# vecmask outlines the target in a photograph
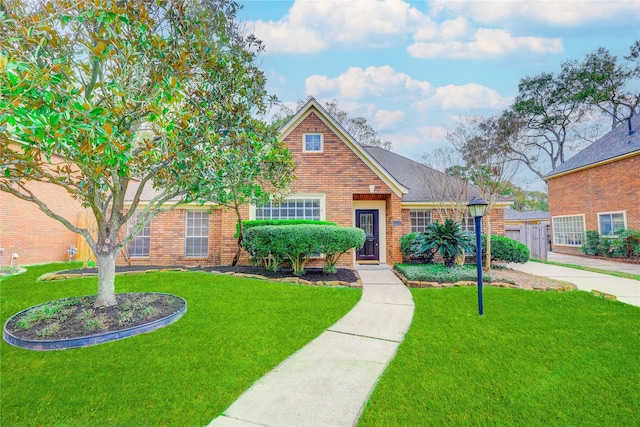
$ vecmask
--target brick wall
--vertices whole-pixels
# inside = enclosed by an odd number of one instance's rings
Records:
[[[13,253],[20,255],[15,262],[19,265],[25,265],[68,260],[67,251],[71,245],[78,247],[80,236],[69,230],[62,224],[43,213],[36,204],[24,201],[8,193],[0,192],[0,247],[4,248],[4,266],[9,265]],[[36,182],[30,182],[27,187],[45,202],[51,210],[69,220],[72,224],[77,225],[79,217],[84,210],[79,203],[75,200],[62,188],[54,185]]]
[[[640,155],[580,171],[548,180],[549,202],[550,216],[573,215],[584,214],[586,230],[598,230],[598,213],[617,211],[626,211],[627,219],[627,228],[640,230]],[[554,245],[553,250],[558,252],[577,253],[577,247],[559,246]]]

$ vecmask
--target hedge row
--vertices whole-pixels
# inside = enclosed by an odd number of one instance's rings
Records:
[[[640,257],[640,231],[634,230],[621,230],[616,237],[600,236],[597,231],[590,230],[586,232],[586,237],[585,244],[580,247],[580,251],[586,254],[608,257],[625,258]]]
[[[304,266],[312,256],[324,255],[324,261],[323,272],[337,272],[336,265],[340,256],[351,249],[358,249],[363,246],[365,239],[364,231],[354,227],[340,227],[333,225],[319,225],[302,224],[285,226],[272,225],[253,227],[246,230],[243,241],[243,246],[254,261],[263,265],[274,272],[285,260],[289,260],[296,276],[304,274]]]

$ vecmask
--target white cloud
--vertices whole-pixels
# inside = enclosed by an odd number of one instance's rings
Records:
[[[588,23],[615,20],[616,18],[627,19],[635,17],[636,23],[640,15],[640,2],[636,0],[572,0],[554,1],[526,0],[496,1],[492,0],[480,1],[460,1],[436,0],[430,3],[432,16],[443,14],[447,16],[451,15],[467,17],[475,22],[492,25],[515,24],[519,21],[535,21],[561,27],[572,27]]]
[[[358,99],[369,96],[377,97],[384,96],[390,97],[397,96],[426,96],[432,92],[430,82],[416,80],[404,73],[395,71],[391,66],[376,67],[372,66],[365,69],[358,67],[351,67],[344,73],[333,79],[319,75],[313,75],[305,80],[306,93],[316,96],[335,96],[348,99]]]
[[[497,110],[506,107],[512,102],[512,98],[506,98],[499,95],[497,91],[474,83],[459,86],[453,85],[449,85],[437,88],[433,96],[421,101],[416,102],[412,105],[418,112],[423,112],[429,109],[456,110],[468,111],[475,110]]]
[[[404,119],[407,114],[400,110],[391,111],[387,110],[377,110],[374,115],[372,121],[372,126],[378,131],[385,130],[394,129],[396,125],[400,123]]]
[[[333,47],[375,47],[388,46],[404,41],[407,34],[415,31],[426,16],[403,0],[341,0],[307,1],[296,0],[283,20],[265,22],[260,20],[247,23],[248,28],[252,28],[255,35],[265,43],[267,53],[308,53],[321,51]]]
[[[540,54],[557,54],[563,51],[562,41],[558,38],[524,37],[515,37],[505,30],[501,29],[478,29],[469,41],[447,40],[431,42],[419,41],[411,45],[407,49],[408,53],[417,58],[433,58],[437,57],[458,58],[473,58],[498,57],[518,52],[524,52]]]

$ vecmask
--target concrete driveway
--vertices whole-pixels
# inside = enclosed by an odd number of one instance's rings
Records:
[[[524,264],[509,264],[509,268],[531,274],[569,282],[575,284],[579,290],[590,291],[596,291],[610,295],[615,296],[617,300],[631,305],[640,306],[640,281],[622,278],[604,274],[536,262],[528,262]],[[547,260],[551,261],[596,268],[603,270],[618,271],[640,275],[640,265],[630,264],[553,253],[549,252]]]

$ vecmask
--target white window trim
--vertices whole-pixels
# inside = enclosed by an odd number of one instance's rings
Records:
[[[413,217],[411,216],[412,212],[429,212],[429,221],[424,225],[425,229],[428,224],[433,222],[433,209],[415,209],[411,208],[413,209],[409,209],[409,228],[410,232],[415,232],[413,228],[417,228],[412,222]]]
[[[320,199],[320,221],[326,221],[326,194],[322,193],[296,193],[286,197],[285,200],[296,199]],[[251,203],[249,213],[249,220],[256,220],[256,205]]]
[[[627,215],[626,210],[622,210],[620,211],[598,212],[597,215],[598,230],[598,234],[604,237],[609,237],[613,238],[617,237],[617,234],[611,235],[604,235],[602,234],[600,218],[602,214],[603,215],[622,214],[623,216],[624,228],[626,231],[627,227]]]
[[[572,215],[559,215],[551,217],[552,236],[553,246],[575,247],[579,247],[582,245],[557,243],[556,240],[556,232],[554,224],[554,219],[556,218],[579,217],[583,218],[582,219],[584,233],[586,234],[586,223],[585,214],[576,214]]]
[[[211,217],[209,213],[202,210],[196,209],[185,210],[184,235],[184,258],[189,259],[205,259],[209,257],[210,232],[211,222]],[[187,218],[190,212],[193,213],[206,213],[208,218],[208,228],[207,226],[208,233],[206,237],[207,239],[207,253],[204,255],[187,255],[187,239],[191,237],[197,237],[195,236],[187,236],[187,229],[188,227]],[[205,236],[198,236],[198,238],[202,238]]]
[[[134,237],[127,245],[128,256],[133,259],[147,259],[150,257],[151,231],[151,222],[148,222],[143,229],[140,230],[139,234]],[[149,254],[145,255],[131,255],[129,252],[130,247],[133,243],[139,237],[145,238],[149,238]],[[137,222],[140,214],[143,210],[136,210],[134,214],[128,219],[127,224],[127,233],[131,232],[130,231],[130,226],[132,229],[133,225],[131,222]],[[148,236],[140,234],[148,227],[149,232]]]
[[[307,133],[303,133],[302,140],[302,148],[304,153],[323,153],[324,151],[324,135],[323,133],[315,132],[311,132]],[[320,150],[307,150],[306,147],[306,136],[309,135],[319,135],[320,137]]]

